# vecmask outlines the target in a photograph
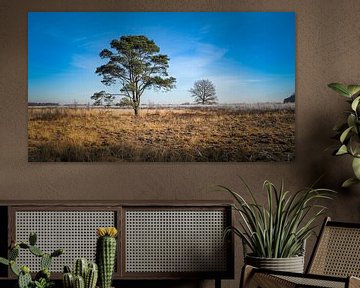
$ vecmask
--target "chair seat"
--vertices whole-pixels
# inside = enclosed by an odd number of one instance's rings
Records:
[[[345,288],[346,286],[346,281],[347,279],[345,278],[340,281],[336,281],[335,279],[328,279],[312,278],[308,278],[309,275],[306,275],[305,278],[293,276],[276,276],[278,277],[285,280],[293,283],[297,285],[294,287],[302,287],[304,286],[309,287],[307,286],[316,287],[337,288]]]
[[[246,282],[244,287],[248,287],[250,288],[254,287],[269,288],[275,287],[296,288],[311,287],[334,288],[360,287],[360,279],[356,277],[339,277],[329,276],[310,274],[303,274],[288,272],[272,271],[264,269],[260,269],[253,267],[247,264],[244,268],[244,273],[248,276],[252,277],[247,277],[248,281]],[[349,283],[352,283],[352,286],[349,286]]]

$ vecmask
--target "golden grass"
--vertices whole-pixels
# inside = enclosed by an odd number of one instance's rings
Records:
[[[163,109],[141,110],[141,117],[134,117],[132,110],[112,109],[33,108],[29,108],[28,138],[29,142],[29,161],[142,161],[159,162],[177,161],[181,162],[196,161],[214,161],[218,162],[237,161],[291,161],[294,157],[295,133],[295,116],[294,111],[288,110],[266,111],[240,111],[225,109]]]

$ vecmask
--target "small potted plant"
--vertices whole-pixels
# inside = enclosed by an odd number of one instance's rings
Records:
[[[248,201],[238,193],[224,186],[220,186],[221,189],[230,193],[234,198],[236,202],[233,207],[240,217],[239,227],[232,226],[227,228],[225,232],[227,233],[231,232],[240,237],[245,248],[244,253],[245,263],[256,267],[274,270],[297,272],[303,273],[304,263],[304,248],[305,242],[314,231],[316,219],[324,213],[326,207],[318,204],[318,200],[325,199],[330,199],[334,191],[327,189],[322,189],[306,188],[294,193],[285,190],[283,185],[278,189],[274,184],[267,180],[263,183],[267,194],[267,202],[265,206],[259,203],[251,190],[242,179],[246,192],[252,201]],[[246,252],[250,249],[250,253]]]
[[[11,271],[18,277],[18,288],[49,288],[54,286],[54,282],[50,280],[50,267],[53,258],[62,255],[64,251],[63,249],[58,249],[50,253],[46,253],[41,250],[36,244],[37,240],[37,235],[34,233],[30,233],[29,239],[29,243],[22,242],[16,243],[12,243],[9,249],[8,254],[8,259],[0,257],[0,263],[5,265],[10,266]],[[40,258],[40,266],[41,270],[36,274],[33,280],[30,272],[30,268],[25,265],[20,266],[16,261],[19,255],[20,249],[28,250],[32,254]]]
[[[97,229],[97,236],[98,236],[96,248],[96,261],[98,266],[99,274],[99,288],[111,288],[112,277],[114,270],[115,261],[116,257],[116,249],[117,243],[116,239],[118,232],[115,227],[101,227]]]
[[[335,155],[350,155],[352,158],[352,168],[355,175],[343,182],[342,187],[348,187],[354,184],[360,183],[360,110],[359,106],[360,98],[360,85],[346,85],[339,83],[332,83],[327,86],[332,89],[338,93],[346,98],[348,103],[350,104],[351,108],[347,113],[347,118],[345,122],[333,128],[338,134],[340,145],[334,152]]]
[[[63,281],[63,288],[76,288],[74,287],[83,288],[96,288],[96,285],[98,277],[98,268],[96,263],[90,262],[85,258],[77,258],[74,264],[73,272],[69,266],[64,266],[64,271],[62,279]]]

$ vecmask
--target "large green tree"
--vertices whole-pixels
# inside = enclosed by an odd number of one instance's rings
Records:
[[[169,56],[159,53],[160,49],[153,41],[142,35],[133,35],[131,36],[123,36],[118,39],[112,40],[110,44],[112,50],[105,49],[100,52],[100,57],[109,61],[96,69],[96,73],[103,77],[102,82],[106,85],[112,85],[120,82],[121,87],[120,91],[123,96],[128,98],[131,105],[134,110],[135,115],[139,115],[141,97],[145,90],[152,88],[167,91],[175,87],[176,78],[168,76],[169,60]]]

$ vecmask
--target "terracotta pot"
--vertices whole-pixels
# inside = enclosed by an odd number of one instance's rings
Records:
[[[269,258],[257,257],[249,255],[246,255],[245,259],[245,263],[252,266],[260,268],[273,270],[278,271],[282,271],[302,273],[304,272],[304,256],[298,256],[286,258]]]

